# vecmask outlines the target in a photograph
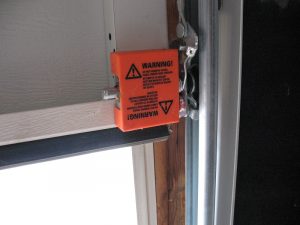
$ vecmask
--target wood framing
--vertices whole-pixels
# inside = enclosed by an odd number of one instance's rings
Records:
[[[156,178],[156,192],[157,214],[157,225],[185,225],[185,119],[181,119],[179,124],[175,124],[170,127],[171,133],[169,138],[167,141],[154,143],[155,174]],[[169,44],[170,44],[177,39],[176,34],[176,26],[178,22],[178,13],[176,0],[167,0],[168,30],[168,34]]]
[[[154,146],[155,171],[156,177],[156,191],[157,213],[158,225],[185,225],[185,121],[183,118],[179,124],[173,125],[171,127],[172,133],[167,141],[155,143]]]

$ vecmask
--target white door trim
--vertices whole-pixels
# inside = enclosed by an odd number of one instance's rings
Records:
[[[153,149],[153,142],[148,144],[135,146],[132,148],[133,158],[134,178],[135,182],[136,194],[136,200],[138,220],[138,225],[157,225],[156,197],[155,180],[154,158]]]

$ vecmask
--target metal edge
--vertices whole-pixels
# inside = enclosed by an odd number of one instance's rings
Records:
[[[229,225],[233,224],[234,214],[235,192],[235,188],[237,165],[239,130],[240,96],[241,90],[242,34],[243,18],[243,0],[223,0],[223,6],[219,13],[222,20],[220,23],[220,49],[219,62],[220,66],[219,95],[219,102],[218,141],[217,170],[216,183],[215,214],[215,225]],[[231,58],[230,62],[228,62],[228,58]]]
[[[241,5],[240,9],[241,13],[240,24],[240,28],[241,36],[240,34],[239,59],[239,75],[240,73],[239,80],[238,97],[237,102],[238,100],[237,111],[237,115],[236,134],[235,153],[234,158],[235,163],[234,166],[233,176],[232,193],[231,206],[230,225],[233,225],[234,219],[235,198],[236,188],[237,167],[238,163],[238,156],[239,136],[240,118],[241,98],[241,90],[242,70],[242,55],[243,35],[243,16],[244,0],[241,0]]]
[[[158,127],[150,128],[141,130],[123,133],[123,132],[116,128],[108,129],[97,131],[65,136],[29,142],[17,144],[2,146],[0,148],[0,169],[6,169],[12,167],[58,159],[73,156],[100,151],[129,146],[150,142],[166,140],[169,136],[169,132],[167,126],[160,126]]]

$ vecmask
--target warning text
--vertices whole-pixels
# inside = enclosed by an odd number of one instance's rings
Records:
[[[140,119],[149,117],[153,117],[158,116],[158,111],[151,111],[149,112],[137,113],[133,114],[129,114],[127,119],[129,120]]]

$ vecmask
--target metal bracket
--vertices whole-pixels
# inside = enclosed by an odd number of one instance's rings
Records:
[[[179,46],[180,55],[180,59],[181,65],[183,69],[182,71],[183,75],[181,76],[180,85],[179,92],[180,90],[180,117],[185,117],[189,116],[191,119],[196,120],[198,119],[198,103],[194,97],[194,94],[196,87],[195,79],[189,70],[193,67],[191,64],[192,58],[195,56],[198,49],[198,36],[192,27],[186,20],[184,14],[184,0],[177,0],[177,6],[179,14],[179,22],[176,29],[177,36],[181,41],[182,45]],[[187,81],[189,75],[192,81],[192,87],[187,88]]]
[[[118,94],[119,92],[118,88],[114,87],[113,88],[109,88],[102,90],[102,99],[105,100],[111,100],[116,99],[118,98]]]

